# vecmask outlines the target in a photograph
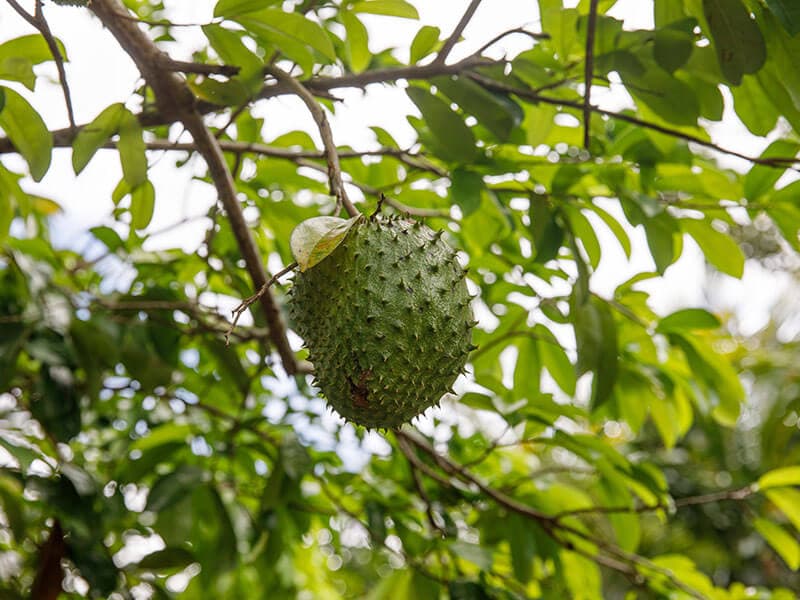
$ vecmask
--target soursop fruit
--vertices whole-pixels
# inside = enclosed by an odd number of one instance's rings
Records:
[[[297,274],[291,291],[290,312],[294,327],[310,351],[309,360],[314,364],[316,383],[330,404],[340,415],[357,424],[370,428],[396,428],[440,401],[463,369],[471,348],[471,330],[474,324],[465,277],[466,272],[457,261],[455,252],[438,233],[412,219],[377,217],[356,220],[338,246],[319,263]]]

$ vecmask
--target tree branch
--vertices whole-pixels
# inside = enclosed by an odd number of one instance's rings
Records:
[[[35,14],[31,15],[21,7],[16,0],[7,0],[8,4],[30,24],[41,33],[49,49],[55,63],[59,77],[59,82],[64,96],[70,128],[73,132],[76,127],[72,102],[64,65],[64,59],[43,12],[43,0],[35,0]]]
[[[734,150],[722,147],[714,143],[684,132],[640,119],[624,113],[606,110],[590,105],[591,112],[629,123],[706,147],[717,152],[737,157],[755,164],[778,168],[794,168],[793,165],[800,164],[800,158],[794,157],[753,157]],[[474,72],[467,72],[468,76],[489,90],[512,94],[530,101],[582,110],[584,106],[582,102],[577,102],[565,99],[544,96],[534,91],[515,87],[489,78]]]
[[[457,44],[464,30],[469,23],[482,0],[472,0],[453,31],[447,39],[432,64],[444,64],[453,47]]]
[[[585,87],[583,103],[584,147],[589,151],[590,139],[590,130],[592,109],[591,102],[591,93],[593,77],[595,36],[598,7],[598,0],[590,0],[586,39],[584,82]]]
[[[331,129],[324,111],[317,101],[305,86],[276,66],[269,66],[264,70],[275,78],[279,84],[283,84],[300,98],[307,107],[318,127],[325,151],[325,158],[328,165],[328,177],[331,194],[336,198],[337,215],[343,206],[351,218],[357,216],[361,213],[354,207],[347,195],[344,187],[338,153],[333,138]]]
[[[185,82],[173,72],[165,72],[161,66],[164,60],[170,60],[138,26],[135,22],[128,19],[125,7],[117,0],[94,0],[89,6],[134,61],[145,79],[153,90],[159,111],[165,118],[182,122],[193,137],[197,150],[205,159],[220,200],[227,213],[238,246],[255,287],[260,288],[268,281],[259,251],[248,227],[237,198],[234,181],[226,162],[222,150],[195,107],[195,98]],[[298,372],[296,359],[287,339],[285,326],[273,296],[268,291],[260,297],[263,312],[269,328],[270,338],[278,353],[287,373],[291,375]]]

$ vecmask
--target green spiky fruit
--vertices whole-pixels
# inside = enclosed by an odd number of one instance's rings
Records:
[[[471,347],[471,329],[474,324],[464,270],[457,261],[455,251],[432,229],[408,218],[378,218],[358,221],[349,231],[343,241],[329,256],[308,270],[297,274],[291,293],[290,309],[295,328],[308,346],[318,385],[332,407],[346,419],[370,428],[396,428],[440,401],[465,365]]]

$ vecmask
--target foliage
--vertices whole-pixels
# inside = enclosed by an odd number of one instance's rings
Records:
[[[527,50],[499,59],[492,39],[477,54],[455,60],[462,32],[481,2],[472,0],[455,32],[422,23],[409,46],[375,53],[374,18],[419,20],[416,8],[404,0],[343,0],[337,3],[219,0],[194,63],[177,63],[155,51],[175,30],[160,1],[93,0],[86,6],[59,9],[47,3],[30,13],[8,1],[37,31],[0,44],[0,153],[22,155],[27,172],[0,163],[0,441],[6,466],[0,472],[0,571],[4,598],[78,596],[293,598],[790,598],[800,586],[800,475],[796,343],[778,343],[769,330],[750,340],[734,334],[705,306],[657,315],[643,283],[663,277],[693,240],[719,277],[737,277],[764,252],[747,231],[770,228],[772,246],[800,251],[798,182],[789,183],[800,145],[800,15],[790,2],[775,0],[655,0],[653,30],[631,30],[607,13],[615,2],[538,0],[542,29],[507,32],[526,40]],[[250,310],[252,324],[231,325],[216,303],[248,297],[268,280],[262,264],[291,264],[290,232],[304,219],[349,210],[345,188],[366,215],[376,210],[413,215],[445,233],[467,262],[478,323],[466,378],[415,426],[379,435],[332,418],[313,386],[307,356],[285,322],[286,285],[267,288]],[[93,12],[131,56],[147,82],[130,103],[109,105],[90,123],[50,131],[40,115],[38,64],[68,57],[47,26],[62,10]],[[51,244],[49,226],[59,200],[28,193],[28,177],[38,181],[67,153],[52,148],[71,147],[75,174],[110,147],[120,156],[123,177],[113,194],[114,210],[90,235],[103,252],[95,256]],[[149,249],[154,208],[163,199],[148,178],[148,168],[161,151],[202,155],[220,200],[199,223],[208,232],[196,252]],[[407,149],[377,126],[373,148],[334,147],[324,110],[338,111],[337,91],[375,83],[393,87],[409,99],[407,119],[419,140]],[[299,129],[264,144],[262,110],[286,93],[304,99],[321,131],[324,153]],[[727,94],[738,117],[753,134],[774,140],[760,157],[712,143],[708,129],[722,118]],[[620,254],[650,254],[650,265],[607,295],[597,293],[596,271]],[[630,107],[615,113],[598,107],[589,95],[606,87],[629,93]],[[744,173],[719,165],[724,154],[746,161]],[[182,123],[194,140],[178,143],[172,123]],[[114,268],[130,273],[124,287],[109,282]]]

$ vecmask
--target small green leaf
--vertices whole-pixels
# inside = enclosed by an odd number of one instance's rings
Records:
[[[247,29],[256,33],[265,34],[269,37],[280,42],[281,39],[314,49],[331,62],[336,60],[336,53],[328,33],[317,23],[298,13],[288,13],[278,9],[265,8],[255,12],[247,12],[246,16],[235,19]],[[285,52],[289,47],[282,47],[279,42],[277,46]]]
[[[719,320],[716,316],[704,309],[696,308],[690,308],[677,311],[663,318],[659,323],[656,330],[662,333],[673,331],[705,329],[717,329],[721,324]]]
[[[743,74],[751,74],[757,72],[766,61],[766,45],[762,33],[741,0],[703,0],[703,10],[715,45],[720,68],[728,81],[737,86],[741,83]]]
[[[15,147],[27,162],[33,179],[38,182],[43,178],[50,166],[53,144],[52,136],[39,113],[17,92],[9,88],[0,87],[4,94],[5,101],[0,116],[0,128],[4,131]]]
[[[483,179],[481,175],[475,172],[460,167],[453,170],[451,177],[451,184],[450,191],[453,203],[457,204],[462,210],[464,217],[473,213],[480,207],[481,201],[481,195],[484,188]]]
[[[449,550],[459,557],[478,566],[483,570],[490,570],[493,562],[492,553],[489,549],[476,544],[470,543],[463,541],[457,540],[448,544]]]
[[[323,216],[308,219],[300,223],[292,232],[290,236],[290,246],[294,257],[301,271],[305,271],[319,263],[334,251],[344,239],[349,230],[361,217],[357,216],[347,220],[336,217]]]
[[[368,31],[362,22],[352,13],[348,11],[341,11],[339,15],[342,22],[345,28],[345,47],[349,57],[349,62],[351,70],[356,73],[360,72],[367,68],[372,58],[368,45]]]
[[[794,537],[783,528],[772,522],[762,518],[756,518],[754,521],[755,528],[773,549],[793,571],[797,571],[800,566],[800,545]]]
[[[172,472],[159,478],[150,490],[147,499],[146,510],[158,512],[171,506],[189,494],[197,487],[206,480],[206,472],[199,468],[191,465],[181,465]]]
[[[700,247],[709,262],[721,272],[740,279],[744,269],[745,256],[738,244],[729,235],[715,230],[709,221],[692,219],[681,219],[680,224],[682,229],[694,239]]]
[[[240,74],[236,77],[247,77],[254,74],[260,76],[260,71],[264,63],[255,53],[245,46],[239,33],[215,24],[203,25],[203,31],[214,50],[226,64],[240,67]]]
[[[578,358],[576,368],[579,375],[588,372],[593,372],[592,399],[594,408],[601,405],[610,397],[618,375],[618,350],[617,331],[613,316],[607,302],[595,296],[591,296],[581,304],[573,294],[572,311]]]
[[[795,36],[800,30],[800,5],[794,0],[766,0],[766,4],[789,34],[791,36]]]
[[[477,152],[473,133],[463,120],[448,104],[438,97],[419,87],[409,87],[406,92],[422,114],[424,120],[433,135],[435,146],[434,150],[444,159],[452,162],[465,163],[472,162]]]
[[[455,102],[466,112],[472,115],[500,141],[507,141],[514,128],[522,122],[524,114],[521,108],[514,102],[505,96],[492,93],[477,83],[465,77],[454,77],[435,77],[431,81],[443,94]]]
[[[768,193],[785,171],[772,166],[755,164],[744,177],[744,193],[746,198],[752,202],[757,200],[764,194]],[[760,156],[760,158],[771,158],[776,157],[793,158],[800,150],[800,144],[794,141],[780,139],[771,143]]]
[[[643,222],[648,246],[656,266],[658,273],[663,275],[667,268],[674,263],[676,257],[675,222],[673,218],[665,213],[661,213]]]
[[[774,469],[761,476],[758,481],[759,489],[764,489],[776,487],[796,486],[800,486],[800,466],[791,466]]]
[[[277,4],[280,2],[273,0],[219,0],[215,6],[213,15],[216,17],[225,17],[230,18],[245,13],[258,11],[266,6],[264,5]]]
[[[147,555],[139,561],[137,566],[141,569],[150,570],[160,570],[181,569],[196,561],[194,555],[186,549],[178,547],[168,547]]]
[[[439,37],[441,32],[439,28],[433,26],[425,25],[418,31],[413,40],[410,47],[410,54],[409,63],[414,64],[434,51],[439,41]]]
[[[419,14],[414,6],[404,0],[366,0],[353,3],[351,6],[351,10],[356,13],[365,13],[413,19],[419,19]]]
[[[131,225],[134,229],[139,230],[145,229],[153,217],[155,198],[155,190],[153,184],[148,180],[145,181],[132,190],[130,210],[131,214]]]
[[[654,43],[654,57],[656,61],[662,68],[671,73],[686,64],[694,47],[694,41],[693,28],[697,23],[696,19],[690,18],[656,29]]]
[[[790,487],[783,487],[781,488],[772,488],[765,491],[767,498],[785,515],[799,533],[800,531],[800,491]]]
[[[75,174],[79,174],[86,166],[99,148],[103,146],[118,130],[120,121],[125,109],[123,104],[115,103],[103,110],[94,120],[83,127],[78,133],[73,142],[72,164]]]
[[[119,141],[118,145],[120,160],[125,181],[134,189],[146,182],[147,176],[147,167],[146,148],[143,138],[142,129],[135,115],[125,108],[120,116],[119,127]]]

